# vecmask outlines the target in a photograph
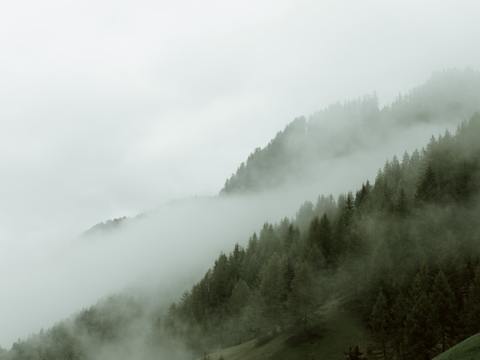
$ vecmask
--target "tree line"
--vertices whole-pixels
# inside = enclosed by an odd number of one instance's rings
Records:
[[[229,254],[221,254],[203,278],[166,311],[160,308],[148,308],[132,299],[120,296],[108,299],[43,332],[15,343],[9,351],[0,353],[1,360],[90,359],[101,349],[137,339],[141,328],[142,344],[153,350],[168,347],[175,349],[184,344],[195,353],[201,354],[219,346],[228,346],[255,338],[260,345],[280,333],[312,335],[322,322],[324,305],[336,298],[341,310],[360,318],[369,336],[384,359],[402,359],[425,360],[480,330],[480,225],[478,221],[480,186],[480,115],[475,115],[471,120],[462,124],[454,135],[448,134],[432,139],[424,149],[391,160],[379,171],[373,183],[366,182],[356,191],[338,197],[320,196],[315,203],[307,202],[301,206],[294,219],[284,219],[277,224],[266,224],[243,245],[236,245]],[[358,359],[369,352],[354,345],[345,351],[349,359]]]
[[[305,179],[309,182],[314,181],[319,176],[314,166],[322,161],[350,155],[368,149],[372,150],[380,148],[393,139],[403,130],[427,123],[455,124],[479,110],[480,96],[480,74],[471,70],[451,70],[434,74],[427,82],[404,95],[400,95],[391,105],[380,108],[376,95],[367,96],[357,100],[333,104],[324,109],[313,114],[307,118],[299,117],[286,126],[284,130],[279,132],[265,147],[255,149],[248,157],[225,182],[220,194],[235,194],[273,189],[291,182],[295,184]]]
[[[360,317],[386,359],[428,359],[468,336],[480,331],[480,263],[479,259],[480,227],[478,222],[480,171],[480,115],[475,115],[471,120],[462,124],[454,136],[448,132],[437,138],[433,137],[424,149],[387,162],[372,184],[364,183],[358,191],[335,198],[321,196],[315,204],[307,202],[299,210],[294,220],[285,219],[276,225],[265,224],[259,233],[252,235],[245,247],[237,245],[230,254],[221,254],[201,280],[176,303],[171,306],[165,325],[171,333],[187,341],[191,347],[201,349],[231,345],[281,332],[299,332],[311,330],[321,321],[318,309],[334,294],[341,298],[343,308]],[[341,272],[342,278],[335,277]]]

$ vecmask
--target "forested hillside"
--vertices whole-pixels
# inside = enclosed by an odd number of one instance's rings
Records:
[[[167,323],[170,332],[187,341],[193,349],[203,350],[232,345],[256,338],[266,342],[276,334],[288,333],[295,339],[313,339],[321,334],[322,319],[332,307],[360,317],[375,340],[371,348],[360,351],[375,351],[381,358],[428,359],[463,339],[480,331],[480,226],[478,222],[480,175],[480,115],[461,125],[455,137],[448,133],[437,139],[433,138],[424,150],[404,155],[401,161],[394,158],[381,170],[373,184],[365,183],[355,192],[343,195],[338,198],[320,197],[315,204],[307,203],[301,208],[295,220],[286,219],[276,225],[266,224],[258,235],[254,233],[245,248],[238,246],[229,254],[222,254],[200,282],[171,307]]]
[[[229,254],[221,254],[200,281],[167,310],[159,299],[150,299],[148,303],[121,296],[105,300],[46,331],[15,343],[10,350],[0,354],[1,360],[153,359],[157,358],[190,359],[217,349],[253,340],[258,347],[280,338],[288,345],[292,359],[305,344],[315,344],[330,335],[328,324],[332,317],[357,323],[368,343],[360,343],[356,337],[348,337],[345,348],[338,352],[338,358],[361,359],[360,352],[374,359],[429,359],[469,336],[480,331],[480,224],[477,219],[480,208],[480,114],[460,126],[454,135],[448,133],[432,139],[424,149],[392,159],[379,171],[374,183],[366,182],[355,191],[337,197],[321,196],[313,203],[307,202],[299,209],[295,219],[285,219],[277,224],[266,224],[243,245],[236,245]]]
[[[457,125],[468,118],[476,111],[480,111],[480,74],[469,70],[463,71],[451,70],[435,74],[423,85],[414,89],[406,95],[398,97],[393,104],[380,108],[376,96],[368,96],[361,99],[332,105],[312,115],[308,118],[302,117],[296,119],[280,132],[263,148],[257,148],[226,182],[221,193],[230,194],[267,190],[292,183],[294,185],[314,182],[323,174],[318,174],[317,165],[322,161],[333,160],[371,149],[380,149],[404,130],[435,123],[443,128],[448,125]]]

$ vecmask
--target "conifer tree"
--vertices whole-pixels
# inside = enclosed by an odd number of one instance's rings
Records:
[[[399,292],[396,297],[391,310],[392,318],[392,329],[391,336],[395,351],[401,359],[405,359],[405,326],[407,315],[410,309],[408,307],[406,298],[402,292]]]
[[[382,346],[382,350],[384,358],[387,358],[387,345],[390,334],[391,319],[391,315],[389,309],[388,302],[382,289],[378,295],[370,317],[370,325],[375,335],[378,339]]]
[[[437,344],[438,334],[436,326],[434,310],[432,308],[432,300],[428,288],[428,278],[425,270],[421,270],[414,280],[410,293],[410,303],[411,308],[407,315],[405,328],[406,342],[409,358],[422,360],[426,360],[431,358],[433,347]]]
[[[321,241],[322,236],[321,231],[320,220],[316,216],[311,223],[308,231],[306,247],[303,249],[304,253],[304,258],[310,263],[312,267],[318,270],[324,265],[324,257],[322,252]]]
[[[331,265],[335,263],[334,242],[331,226],[330,222],[326,214],[324,214],[321,219],[319,225],[319,243],[323,256],[328,264]]]
[[[286,264],[286,260],[275,253],[266,264],[262,270],[260,277],[260,292],[265,303],[264,312],[266,318],[271,321],[272,324],[277,325],[281,325],[283,319],[277,315],[283,313],[287,297],[287,288],[284,275]]]
[[[232,291],[232,294],[229,301],[229,308],[231,313],[239,313],[246,304],[248,303],[250,295],[250,289],[245,281],[241,279],[236,284]]]
[[[400,191],[397,202],[396,209],[397,212],[400,217],[404,217],[407,215],[408,211],[408,207],[407,198],[405,192],[403,188],[401,188]]]
[[[449,338],[454,333],[454,326],[457,316],[455,305],[455,297],[451,288],[443,271],[440,271],[436,277],[433,286],[433,310],[436,314],[440,332],[442,347],[442,351],[445,351],[447,347]]]
[[[420,182],[417,188],[416,197],[417,201],[430,202],[435,200],[438,194],[437,183],[436,177],[431,165],[428,165],[424,174],[420,181]]]
[[[467,330],[471,335],[480,331],[480,266],[476,269],[474,278],[468,290],[468,293],[465,305],[466,311],[467,326]]]
[[[295,267],[295,276],[292,282],[292,289],[289,295],[288,303],[290,312],[293,317],[293,322],[301,324],[303,330],[306,330],[314,319],[314,312],[317,304],[316,302],[317,298],[315,292],[313,271],[307,263],[301,262]]]

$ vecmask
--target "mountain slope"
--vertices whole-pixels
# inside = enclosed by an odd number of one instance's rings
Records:
[[[257,148],[226,182],[220,194],[268,193],[274,191],[274,197],[283,203],[290,201],[295,207],[298,202],[317,196],[320,187],[323,191],[335,193],[348,189],[374,172],[384,159],[407,150],[412,150],[424,144],[431,135],[441,133],[447,128],[453,129],[462,121],[467,119],[476,111],[480,111],[480,74],[473,71],[452,70],[434,74],[425,84],[410,91],[408,95],[401,96],[392,104],[383,108],[379,108],[376,96],[367,96],[357,100],[334,104],[308,118],[300,117],[291,122],[284,130],[279,132],[265,148]],[[95,225],[84,233],[88,235],[101,235],[122,227],[133,219],[122,219],[111,220]],[[346,169],[352,163],[363,163],[356,168]],[[288,214],[290,209],[285,209],[284,214]]]
[[[480,359],[480,334],[476,334],[456,345],[447,351],[438,356],[433,359],[435,360],[473,360]]]
[[[294,221],[287,219],[276,225],[265,224],[258,236],[254,233],[245,248],[237,245],[230,254],[221,254],[202,280],[171,307],[167,323],[170,332],[183,339],[194,349],[211,349],[217,346],[227,347],[255,338],[261,339],[278,333],[309,339],[316,343],[321,339],[317,331],[327,324],[323,310],[330,302],[352,317],[359,317],[376,344],[368,351],[383,354],[386,359],[394,354],[403,358],[424,360],[433,356],[464,338],[479,331],[480,307],[480,266],[478,213],[480,205],[480,114],[460,127],[454,137],[448,133],[438,139],[433,138],[423,151],[405,155],[401,163],[395,159],[385,165],[373,184],[366,183],[355,193],[349,193],[337,199],[322,196],[316,206],[303,207]],[[349,348],[360,344],[350,343]]]
[[[344,351],[353,343],[361,345],[365,349],[369,342],[368,333],[361,322],[350,317],[345,314],[339,312],[332,315],[325,323],[318,337],[296,342],[294,335],[285,334],[279,335],[263,344],[259,344],[257,340],[252,340],[245,343],[209,354],[209,360],[216,360],[222,358],[225,360],[285,360],[308,359],[314,358],[318,359],[341,360],[345,359]]]
[[[149,299],[150,307],[128,300],[101,303],[46,331],[15,343],[7,353],[0,355],[2,360],[151,359],[167,353],[169,359],[186,359],[220,348],[230,348],[215,355],[250,356],[252,360],[268,349],[268,356],[287,359],[308,355],[343,358],[345,352],[357,345],[364,352],[374,353],[378,359],[397,356],[414,360],[429,358],[480,330],[480,245],[478,216],[480,205],[480,115],[475,115],[471,120],[462,124],[455,135],[448,133],[432,140],[424,149],[387,162],[372,184],[366,182],[355,191],[338,197],[321,196],[315,204],[307,203],[300,208],[295,219],[286,218],[277,224],[266,224],[241,245],[236,245],[230,254],[221,254],[199,282],[165,311],[159,298]],[[209,223],[211,230],[221,225],[218,220]],[[197,241],[195,229],[189,234]],[[181,251],[193,251],[187,247]]]
[[[296,119],[280,132],[263,148],[257,148],[227,181],[220,193],[233,194],[266,190],[290,184],[302,185],[314,182],[323,176],[322,171],[316,169],[321,162],[330,161],[373,149],[381,151],[397,136],[404,132],[430,125],[433,133],[436,124],[443,128],[458,124],[480,109],[480,74],[469,70],[463,71],[451,70],[441,73],[436,73],[423,85],[414,89],[406,96],[400,96],[393,104],[380,109],[376,97],[372,96],[342,104],[335,104],[314,114],[307,119],[303,117]]]

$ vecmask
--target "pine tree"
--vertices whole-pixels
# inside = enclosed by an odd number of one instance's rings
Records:
[[[436,176],[431,166],[432,165],[428,165],[424,174],[417,188],[416,197],[417,201],[430,202],[436,199],[438,192]]]
[[[331,227],[330,222],[326,214],[324,214],[321,219],[319,225],[319,244],[322,252],[327,264],[331,265],[335,263],[334,242],[332,231]]]
[[[400,359],[405,359],[405,326],[407,315],[409,311],[407,299],[402,292],[399,292],[396,297],[393,305],[391,310],[392,318],[392,329],[391,336],[395,351],[398,355]]]
[[[390,334],[391,319],[391,315],[389,311],[389,307],[383,290],[380,290],[378,295],[370,317],[370,324],[371,328],[375,335],[378,339],[382,346],[382,350],[384,358],[387,358],[387,344]]]
[[[269,320],[265,318],[264,310],[265,306],[264,300],[259,291],[255,289],[251,291],[249,298],[250,300],[243,310],[240,322],[242,328],[245,332],[249,338],[256,337],[262,333],[269,330],[270,328]]]
[[[431,358],[432,350],[437,343],[438,336],[437,335],[438,332],[436,327],[434,310],[432,308],[432,298],[430,295],[428,287],[428,276],[425,270],[421,270],[417,275],[414,280],[410,293],[410,298],[411,308],[407,316],[405,330],[406,340],[406,344],[409,356],[408,358],[423,360],[427,360]]]
[[[433,299],[434,303],[432,304],[437,317],[436,319],[438,323],[440,331],[442,346],[442,351],[445,351],[447,347],[449,338],[454,332],[454,328],[455,322],[458,316],[455,305],[455,296],[443,272],[441,270],[436,277],[433,286]]]
[[[231,296],[229,300],[229,308],[230,312],[235,314],[240,312],[247,303],[248,303],[250,295],[250,289],[245,281],[241,279],[238,281],[233,289]]]
[[[405,192],[403,188],[401,188],[400,191],[398,198],[398,200],[396,206],[396,211],[400,217],[404,217],[407,215],[408,211],[408,203],[407,198]]]
[[[348,247],[348,238],[353,220],[354,210],[354,203],[352,194],[348,193],[346,197],[340,196],[338,201],[339,207],[339,212],[338,217],[336,222],[335,235],[334,251],[336,260],[340,260],[346,251]]]
[[[313,204],[310,202],[305,202],[300,208],[297,213],[296,218],[296,222],[298,226],[301,231],[308,229],[309,225],[314,217]]]
[[[306,246],[303,250],[304,250],[304,257],[311,265],[313,267],[318,270],[323,267],[325,261],[324,257],[322,253],[321,244],[321,236],[322,238],[320,222],[317,216],[312,221],[309,228]]]
[[[293,317],[293,322],[301,324],[303,330],[306,330],[314,319],[314,313],[317,303],[314,285],[314,278],[312,269],[306,262],[300,262],[295,269],[295,276],[292,282],[292,289],[289,295],[288,304],[289,310]]]
[[[226,300],[230,297],[233,284],[231,284],[230,277],[230,271],[228,259],[225,254],[221,254],[215,263],[212,274],[210,291],[211,295],[210,298],[214,307],[224,304]]]
[[[282,317],[277,315],[283,313],[287,298],[287,288],[284,275],[286,266],[286,260],[275,253],[269,260],[262,270],[260,277],[260,292],[265,303],[264,312],[266,318],[274,327],[282,325]]]
[[[468,290],[468,293],[465,305],[465,310],[467,322],[467,327],[468,335],[474,334],[480,331],[480,265],[475,272],[475,276]]]
[[[356,193],[354,204],[355,208],[360,208],[366,201],[370,192],[371,188],[370,184],[367,180],[366,184],[362,184],[361,190]]]
[[[335,250],[330,222],[326,214],[324,214],[320,220],[317,217],[313,219],[309,229],[307,242],[307,246],[305,249],[305,257],[316,270],[321,269],[325,264],[332,265],[335,261]]]
[[[463,201],[467,200],[474,191],[475,190],[474,186],[474,182],[472,176],[474,172],[475,165],[469,164],[465,161],[461,161],[463,162],[457,166],[455,177],[455,181],[454,186],[455,196],[458,200]]]
[[[300,237],[300,233],[298,229],[298,228],[291,224],[289,224],[285,234],[284,237],[284,246],[287,251],[291,249],[292,247],[297,246]]]

